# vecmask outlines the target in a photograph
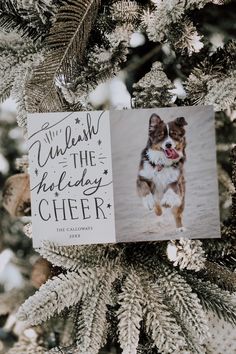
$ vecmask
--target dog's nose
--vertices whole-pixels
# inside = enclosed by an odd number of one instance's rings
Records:
[[[172,144],[170,143],[166,143],[165,147],[166,145],[166,148],[171,148]]]

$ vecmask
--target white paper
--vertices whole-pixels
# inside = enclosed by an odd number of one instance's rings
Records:
[[[43,240],[50,240],[62,245],[101,243],[115,242],[114,204],[113,195],[112,170],[109,113],[100,111],[91,112],[28,114],[28,139],[30,170],[32,205],[32,223],[33,243],[34,247],[40,247]]]
[[[74,112],[29,114],[28,119],[28,136],[31,190],[33,247],[40,247],[43,240],[50,240],[61,245],[90,244],[122,242],[130,242],[178,239],[182,237],[192,239],[220,237],[220,226],[214,119],[213,106],[195,106],[193,107],[180,107],[114,111]],[[186,158],[175,161],[167,160],[167,165],[155,165],[146,154],[148,150],[155,158],[156,148],[163,155],[163,145],[170,140],[181,158],[181,150],[185,151]],[[149,171],[145,178],[156,185],[146,197],[145,187],[143,196],[137,193],[137,180],[141,173]],[[163,140],[156,146],[150,133],[150,118],[153,113],[161,119],[161,125],[155,127],[157,135],[163,129]],[[181,141],[185,141],[185,149],[175,138],[175,131],[179,129],[175,122],[178,117],[184,117],[186,123],[184,127],[185,131]],[[168,197],[171,203],[179,200],[184,203],[181,213],[181,225],[177,225],[178,221],[174,213],[176,206],[164,205],[163,200]],[[141,161],[145,161],[146,171],[140,172]],[[184,179],[184,184],[179,184],[179,178]],[[183,186],[185,186],[185,192],[181,195]],[[160,211],[155,212],[157,204]],[[167,182],[171,177],[171,183]]]

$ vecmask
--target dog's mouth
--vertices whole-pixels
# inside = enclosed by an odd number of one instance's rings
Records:
[[[174,148],[168,148],[164,149],[164,152],[167,158],[170,159],[175,159],[179,158],[179,154],[177,152]]]

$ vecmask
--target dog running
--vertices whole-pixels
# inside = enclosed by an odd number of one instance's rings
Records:
[[[152,114],[149,120],[149,128],[147,146],[142,150],[137,181],[137,188],[138,194],[142,199],[144,207],[155,212],[156,216],[161,216],[163,212],[163,208],[170,208],[175,220],[176,228],[177,232],[183,232],[185,229],[183,225],[183,215],[185,199],[185,189],[184,164],[186,159],[185,148],[186,146],[185,127],[187,123],[184,117],[179,117],[170,122],[166,123],[156,114]]]

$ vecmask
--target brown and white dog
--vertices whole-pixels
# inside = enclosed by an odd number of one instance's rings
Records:
[[[182,216],[184,208],[185,192],[185,183],[183,166],[186,158],[185,153],[186,142],[185,135],[185,131],[184,127],[187,123],[184,117],[179,117],[172,121],[166,123],[156,114],[152,114],[149,121],[149,135],[147,144],[145,148],[142,152],[137,181],[137,186],[138,194],[142,199],[144,205],[147,209],[155,211],[156,215],[160,216],[162,213],[162,208],[170,208],[175,220],[177,231],[184,231],[182,220]]]

